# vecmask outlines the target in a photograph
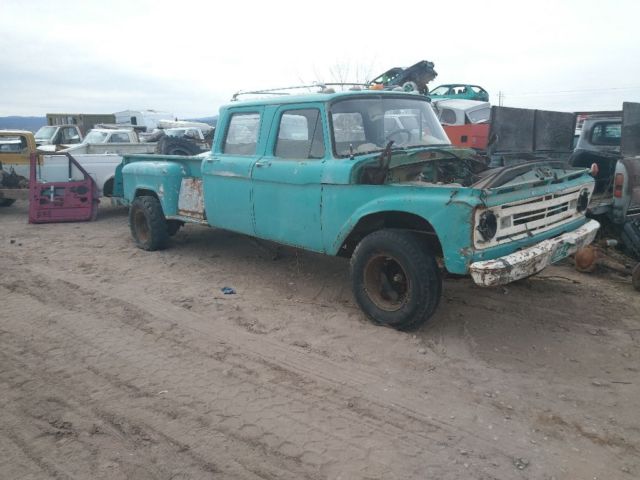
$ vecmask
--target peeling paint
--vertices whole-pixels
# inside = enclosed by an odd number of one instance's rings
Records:
[[[178,201],[178,213],[183,216],[203,220],[204,218],[204,202],[202,184],[202,179],[196,178],[188,177],[182,179]]]

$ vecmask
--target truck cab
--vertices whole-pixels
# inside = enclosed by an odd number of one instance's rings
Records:
[[[130,206],[130,226],[136,246],[149,251],[167,247],[170,237],[183,223],[195,223],[229,230],[325,254],[350,258],[353,294],[360,307],[376,323],[403,329],[415,328],[428,320],[435,312],[442,292],[442,268],[452,274],[469,275],[481,286],[501,285],[536,273],[594,240],[599,224],[584,217],[594,183],[587,170],[551,160],[525,161],[493,169],[472,150],[452,146],[425,96],[391,91],[351,91],[282,97],[235,102],[221,109],[212,151],[193,157],[126,155],[116,174],[116,189]],[[408,129],[401,119],[412,118]]]
[[[51,145],[57,146],[62,145],[71,145],[81,143],[83,139],[83,135],[78,126],[69,124],[65,125],[49,125],[41,127],[35,134],[35,139],[38,146]]]

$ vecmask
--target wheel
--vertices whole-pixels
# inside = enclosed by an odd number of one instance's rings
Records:
[[[629,253],[638,260],[640,260],[640,218],[635,220],[627,220],[623,227],[621,234],[621,240]]]
[[[387,325],[400,330],[407,330],[416,328],[427,322],[437,308],[442,292],[442,282],[441,275],[434,256],[415,233],[399,230],[381,230],[368,235],[358,244],[351,259],[351,278],[354,297],[365,314],[376,324]]]
[[[184,224],[184,222],[177,220],[167,220],[167,231],[169,236],[174,236]]]
[[[162,208],[158,199],[152,196],[141,196],[135,198],[131,205],[129,213],[129,223],[132,235],[137,247],[148,251],[152,251],[166,248],[169,237],[169,232],[167,222],[162,211]]]
[[[418,84],[414,81],[407,81],[402,85],[402,89],[407,92],[411,92],[418,91],[419,89]]]
[[[164,135],[158,142],[156,146],[156,152],[160,154],[190,156],[201,153],[200,148],[193,142],[185,138]]]
[[[0,207],[8,207],[14,204],[16,200],[14,199],[1,198],[0,201]]]

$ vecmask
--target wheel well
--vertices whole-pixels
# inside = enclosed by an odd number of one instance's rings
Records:
[[[144,189],[137,189],[135,193],[134,198],[136,198],[142,196],[151,196],[157,198],[159,201],[159,198],[155,191]]]
[[[399,229],[413,231],[419,233],[435,255],[442,256],[442,247],[435,231],[431,224],[423,218],[417,215],[405,212],[397,211],[387,211],[371,214],[361,218],[349,234],[343,243],[339,252],[340,256],[350,257],[358,243],[367,235],[381,229]]]
[[[103,186],[102,195],[105,197],[110,197],[113,195],[114,179],[115,178],[111,177],[105,182]]]

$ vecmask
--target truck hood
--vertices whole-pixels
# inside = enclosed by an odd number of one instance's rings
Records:
[[[507,190],[511,191],[530,188],[550,184],[557,184],[583,177],[585,183],[593,182],[587,169],[570,167],[564,161],[540,160],[493,168],[488,167],[486,159],[476,154],[473,150],[447,147],[426,147],[407,151],[391,151],[391,158],[386,169],[382,160],[383,154],[371,155],[360,161],[361,165],[354,170],[356,183],[375,184],[410,184],[416,186],[439,186],[466,187],[476,189]]]

